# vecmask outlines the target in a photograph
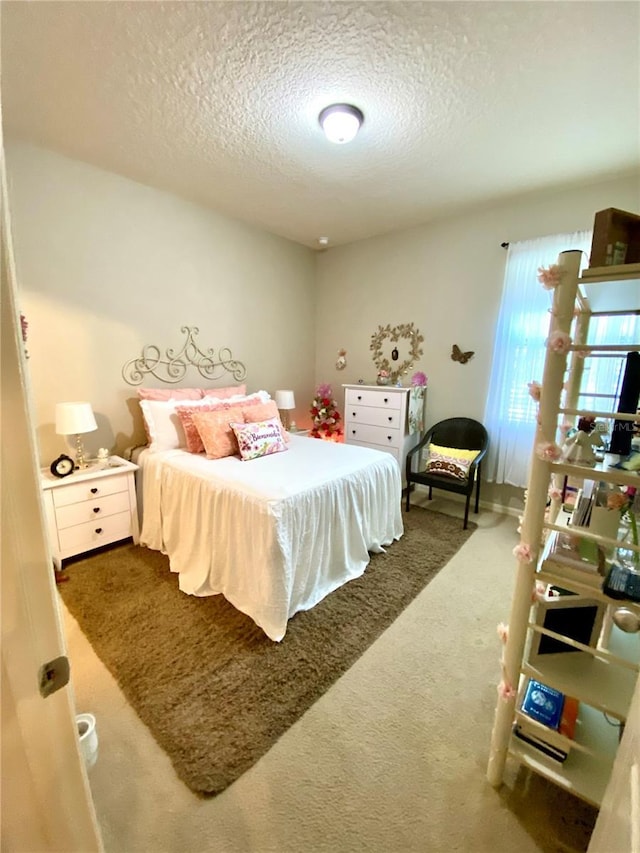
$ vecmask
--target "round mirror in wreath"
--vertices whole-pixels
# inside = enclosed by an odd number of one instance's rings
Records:
[[[379,326],[377,331],[372,335],[370,347],[376,369],[379,384],[395,384],[399,378],[410,370],[423,353],[422,344],[424,340],[423,335],[415,328],[413,323],[394,325]]]

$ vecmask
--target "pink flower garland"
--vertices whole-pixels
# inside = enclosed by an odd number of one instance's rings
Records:
[[[536,456],[543,461],[548,461],[553,462],[558,461],[561,455],[561,449],[553,442],[544,442],[536,445]]]
[[[528,383],[529,394],[534,401],[539,402],[541,398],[542,384],[536,381],[532,381]]]
[[[538,268],[538,280],[546,290],[554,290],[560,283],[561,279],[564,274],[564,270],[560,268],[556,263],[547,268],[542,267]]]
[[[499,697],[504,701],[508,701],[515,698],[517,694],[513,686],[504,679],[498,684],[497,690]]]
[[[520,543],[514,547],[512,552],[515,557],[519,560],[523,562],[530,563],[532,562],[532,554],[530,545],[526,543]]]
[[[545,593],[546,588],[545,584],[540,581],[536,581],[532,589],[531,600],[532,603],[535,603],[543,598]]]
[[[571,346],[572,340],[568,334],[557,329],[556,331],[552,332],[546,342],[546,345],[549,351],[558,354],[566,354]]]

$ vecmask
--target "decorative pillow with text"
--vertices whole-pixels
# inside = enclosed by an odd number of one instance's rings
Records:
[[[280,418],[272,418],[263,421],[244,423],[231,422],[230,426],[234,431],[242,460],[246,461],[287,450],[287,446],[282,436]]]

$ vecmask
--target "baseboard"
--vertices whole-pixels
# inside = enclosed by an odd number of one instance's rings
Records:
[[[479,508],[485,510],[519,519],[522,515],[524,510],[495,502],[488,502],[481,499],[479,503]],[[433,494],[434,498],[439,497],[458,502],[464,505],[466,500],[465,496],[451,492],[441,491],[434,489]],[[428,487],[415,482],[414,487],[415,491],[428,494]],[[472,496],[470,507],[470,517],[473,515],[474,497]]]

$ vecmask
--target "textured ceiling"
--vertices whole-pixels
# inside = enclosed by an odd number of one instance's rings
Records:
[[[321,235],[335,245],[415,225],[485,202],[552,185],[585,182],[638,168],[640,155],[640,4],[633,2],[170,2],[5,2],[1,2],[2,46],[2,105],[6,136],[22,138],[153,186],[160,187],[313,248]],[[352,102],[365,113],[365,123],[353,144],[338,147],[325,140],[316,118],[321,108],[336,101]]]

